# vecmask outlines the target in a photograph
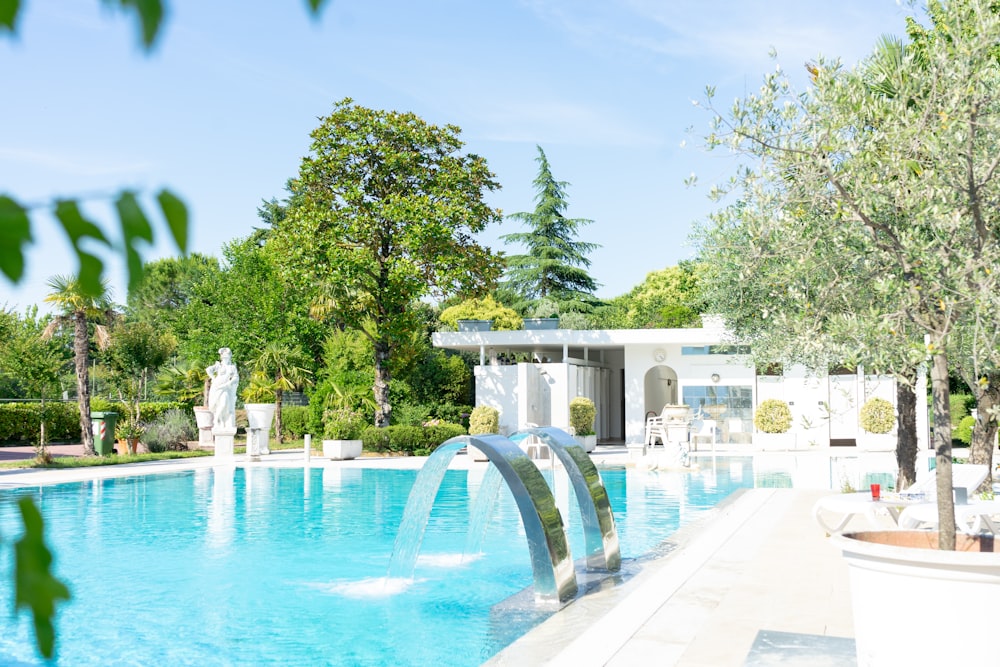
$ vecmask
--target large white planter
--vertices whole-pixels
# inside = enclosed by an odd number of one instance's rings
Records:
[[[256,457],[263,454],[269,454],[269,437],[273,418],[276,408],[276,403],[246,403],[244,407],[247,412],[248,423],[247,436],[247,456]]]
[[[210,446],[214,444],[214,437],[212,431],[214,423],[214,416],[212,412],[208,407],[199,406],[193,408],[199,433],[199,446]]]
[[[858,448],[867,451],[895,451],[897,442],[895,433],[879,434],[869,433],[860,429],[856,438]]]
[[[997,654],[994,603],[1000,593],[1000,554],[996,553],[992,536],[983,537],[958,534],[958,552],[937,550],[937,532],[893,530],[852,533],[831,536],[831,542],[841,549],[848,564],[859,667],[890,665],[977,665],[996,664]]]
[[[590,435],[574,435],[574,438],[587,453],[593,452],[596,447],[597,437],[595,433]]]
[[[343,460],[354,459],[361,455],[363,446],[363,440],[348,440],[324,439],[322,443],[323,456],[332,460]]]

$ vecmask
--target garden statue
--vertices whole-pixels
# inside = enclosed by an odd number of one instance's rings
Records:
[[[214,417],[214,429],[235,429],[235,414],[236,392],[239,381],[237,366],[232,361],[231,350],[226,347],[219,349],[220,361],[206,368],[206,372],[211,380],[209,395],[209,407]]]

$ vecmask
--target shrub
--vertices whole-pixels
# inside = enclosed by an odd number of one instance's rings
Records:
[[[429,426],[395,425],[381,428],[372,426],[365,428],[361,433],[363,448],[367,451],[383,453],[388,452],[401,452],[419,455],[425,455],[430,453],[442,443],[456,436],[465,434],[465,428],[459,424],[445,423]]]
[[[187,441],[198,440],[198,430],[190,413],[185,410],[173,409],[165,412],[148,426],[142,440],[151,453],[157,453],[167,451],[183,451],[187,449]]]
[[[865,431],[875,434],[885,434],[891,431],[895,423],[895,410],[892,403],[882,398],[874,397],[867,400],[860,410],[860,425]]]
[[[778,399],[766,399],[760,403],[753,418],[754,426],[763,433],[785,433],[790,429],[792,420],[790,408],[786,402]]]
[[[596,415],[596,408],[592,400],[583,396],[578,396],[570,401],[569,408],[569,416],[570,426],[573,428],[576,435],[590,435],[594,434],[594,423]]]
[[[962,419],[971,414],[971,410],[976,407],[975,398],[969,394],[953,393],[949,395],[951,423],[953,427],[958,427]]]
[[[499,433],[499,412],[495,408],[484,405],[480,405],[475,407],[470,415],[468,432],[470,435],[491,434]]]
[[[954,438],[966,445],[970,445],[972,440],[973,432],[975,424],[975,418],[970,415],[962,418],[954,433]]]
[[[348,408],[335,408],[324,411],[323,416],[324,427],[322,436],[326,439],[346,440],[357,439],[364,428],[364,418],[359,411]]]
[[[0,442],[36,442],[39,436],[42,411],[42,403],[9,403],[0,405]],[[79,441],[81,437],[79,422],[79,411],[76,403],[51,401],[44,404],[47,442]]]
[[[283,433],[288,436],[294,439],[300,438],[311,431],[308,427],[309,417],[309,408],[306,406],[282,406],[282,413]]]

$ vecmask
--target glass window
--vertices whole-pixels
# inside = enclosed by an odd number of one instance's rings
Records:
[[[685,386],[682,390],[682,402],[690,407],[694,416],[704,419],[714,419],[717,423],[717,436],[722,443],[751,443],[753,428],[753,395],[751,386],[728,386],[707,385],[703,386]]]

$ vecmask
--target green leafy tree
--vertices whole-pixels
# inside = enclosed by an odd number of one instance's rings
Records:
[[[108,344],[102,356],[109,370],[112,382],[126,411],[124,418],[131,424],[138,426],[142,422],[141,401],[149,381],[170,358],[178,344],[171,333],[158,331],[148,322],[131,322],[120,318],[110,329]]]
[[[59,312],[43,331],[43,338],[48,339],[60,328],[71,325],[73,332],[73,352],[82,438],[85,455],[96,455],[91,427],[89,373],[90,349],[90,322],[95,322],[94,337],[99,347],[104,348],[108,342],[106,323],[113,315],[110,298],[107,293],[107,283],[103,283],[104,292],[97,296],[90,294],[77,279],[64,276],[55,276],[48,281],[48,286],[52,290],[45,300],[53,304]]]
[[[700,316],[704,309],[699,288],[699,274],[702,267],[690,262],[682,262],[677,266],[650,272],[642,283],[623,295],[610,300],[606,305],[598,310],[594,317],[594,327],[612,329],[665,328],[687,328],[702,326]]]
[[[126,306],[126,314],[130,320],[145,321],[159,328],[166,327],[174,330],[178,329],[177,319],[184,307],[192,300],[194,287],[208,274],[219,269],[218,259],[194,253],[186,257],[162,259],[147,263],[144,267],[142,279],[135,288],[129,291]]]
[[[560,312],[589,312],[599,303],[593,292],[600,285],[586,272],[591,263],[587,255],[599,245],[577,240],[579,229],[593,221],[580,218],[568,218],[564,215],[568,205],[566,190],[568,183],[555,180],[545,154],[541,147],[537,147],[539,170],[534,182],[536,207],[533,212],[521,212],[512,214],[507,218],[523,222],[528,231],[508,234],[501,237],[505,242],[525,246],[527,254],[508,255],[506,275],[502,288],[515,299],[515,308],[525,313],[533,300],[549,298],[558,302]]]
[[[49,459],[46,450],[46,399],[57,395],[60,384],[60,377],[69,360],[67,349],[57,339],[43,337],[48,318],[39,317],[37,307],[31,307],[23,318],[10,311],[0,311],[0,317],[8,326],[0,326],[5,343],[0,348],[0,375],[6,375],[23,390],[25,397],[41,400],[41,415],[39,436],[36,446],[37,457],[41,462]]]
[[[398,347],[405,344],[421,322],[411,305],[424,296],[482,292],[494,284],[500,270],[500,259],[475,241],[473,236],[501,218],[499,212],[485,204],[484,193],[498,187],[483,158],[461,152],[458,127],[430,125],[412,113],[370,110],[345,99],[335,105],[333,110],[312,133],[311,154],[302,161],[295,187],[303,198],[273,230],[268,241],[280,255],[287,278],[315,290],[314,314],[340,327],[360,332],[373,342],[375,425],[384,427],[390,423],[389,383],[391,379],[390,360]]]
[[[916,350],[930,357],[941,547],[954,549],[955,531],[952,485],[948,361],[959,328],[985,324],[997,310],[1000,292],[995,264],[1000,236],[1000,209],[985,203],[1000,200],[995,158],[1000,148],[1000,101],[997,97],[996,43],[1000,42],[1000,20],[986,1],[931,3],[931,25],[920,48],[903,58],[894,78],[895,95],[874,90],[865,66],[849,71],[821,60],[813,69],[813,87],[798,95],[780,71],[768,76],[759,92],[737,101],[729,113],[717,116],[718,130],[709,138],[713,145],[725,145],[753,158],[755,169],[745,168],[737,180],[747,205],[768,209],[779,198],[781,212],[826,212],[828,223],[813,225],[825,242],[824,252],[840,252],[855,257],[884,321],[906,321],[929,341]],[[803,216],[785,215],[771,233],[781,235]],[[795,246],[800,262],[816,262],[819,255]],[[981,363],[994,364],[995,350],[986,348],[976,354]]]
[[[500,304],[492,296],[488,295],[482,298],[472,298],[444,309],[439,316],[440,321],[452,329],[456,329],[458,320],[492,320],[492,330],[518,330],[522,328],[523,320],[515,311]]]

